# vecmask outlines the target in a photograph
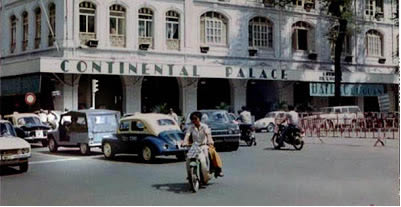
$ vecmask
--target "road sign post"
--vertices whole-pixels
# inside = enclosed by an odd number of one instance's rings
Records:
[[[99,81],[96,79],[92,79],[92,108],[95,109],[95,104],[96,92],[99,91],[98,86],[99,86],[98,83]]]

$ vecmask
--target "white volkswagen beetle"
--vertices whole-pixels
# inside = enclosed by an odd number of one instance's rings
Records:
[[[19,166],[20,172],[26,172],[28,169],[28,160],[31,156],[31,147],[29,143],[23,139],[17,137],[15,130],[10,122],[4,120],[0,120],[0,166]]]
[[[267,113],[265,117],[256,121],[254,125],[256,131],[260,131],[265,130],[268,132],[273,132],[273,131],[275,127],[275,119],[278,118],[283,118],[286,112],[284,111],[273,111],[268,113]]]

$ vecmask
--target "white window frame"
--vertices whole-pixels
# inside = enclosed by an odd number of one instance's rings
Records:
[[[200,21],[204,21],[204,28],[200,28],[204,30],[204,43],[208,45],[211,45],[226,46],[228,41],[228,21],[224,15],[215,12],[211,12],[212,16],[206,15],[210,12],[206,12],[208,13],[203,14]],[[225,26],[225,32],[224,30],[223,26],[224,28]]]
[[[365,0],[365,15],[367,15],[369,17],[375,17],[376,13],[380,12],[383,13],[384,11],[384,4],[383,0],[369,0]],[[381,6],[379,6],[377,5],[378,1],[382,2],[381,3]]]
[[[110,24],[110,35],[113,36],[124,36],[125,38],[126,32],[126,12],[125,8],[119,5],[112,5],[114,6],[118,6],[122,7],[123,10],[122,11],[116,10],[112,10],[110,6],[110,20],[113,19],[115,19],[116,25],[115,24],[116,29],[114,33],[112,33],[111,26]],[[120,22],[122,22],[123,28],[120,33]],[[116,15],[117,14],[119,15]]]
[[[300,21],[298,22],[297,22],[293,25],[292,30],[293,31],[292,35],[295,35],[296,40],[295,45],[296,47],[292,49],[296,51],[312,51],[316,49],[312,47],[314,46],[309,44],[312,42],[310,41],[316,41],[312,39],[310,39],[311,34],[309,33],[314,32],[312,27],[307,23],[305,22]],[[303,30],[307,31],[306,36],[306,50],[300,49],[299,48],[298,30]],[[292,41],[294,41],[293,38]],[[294,44],[293,42],[292,44]],[[292,46],[293,48],[293,45]]]
[[[22,47],[22,51],[24,51],[26,50],[28,46],[29,32],[29,21],[28,14],[25,10],[25,12],[23,12],[22,16],[23,22],[22,20],[23,28],[22,26],[23,30]]]
[[[251,34],[249,45],[251,47],[272,49],[273,47],[273,26],[270,21],[266,18],[262,17],[256,17],[252,19],[251,19],[249,24],[249,28],[247,29],[251,29]]]
[[[10,44],[10,52],[13,53],[15,52],[16,48],[16,30],[17,24],[16,26],[17,22],[16,24],[17,21],[15,16],[11,16],[13,17],[10,17],[10,41],[11,39]]]
[[[138,36],[141,38],[153,38],[153,33],[154,35],[153,29],[154,25],[153,24],[153,15],[154,17],[153,11],[147,8],[142,8],[139,10],[138,19]],[[144,9],[149,10],[150,13],[143,13],[142,10]],[[141,23],[143,23],[143,28],[140,27]],[[148,28],[148,23],[150,23],[150,28]],[[147,18],[142,18],[144,17],[149,17]],[[143,29],[143,32],[140,30]]]
[[[383,57],[383,36],[381,33],[376,30],[369,30],[366,34],[366,39],[365,44],[367,55],[367,56],[372,57]]]
[[[180,17],[178,13],[174,11],[170,11],[166,13],[166,39],[169,40],[180,40]],[[177,29],[178,37],[176,38],[174,38],[174,25]],[[169,14],[172,12],[176,13],[174,14],[176,15]]]
[[[96,19],[96,6],[89,2],[83,2],[80,4],[85,3],[90,4],[94,6],[95,8],[81,7],[80,5],[79,10],[79,20],[80,21],[82,15],[83,16],[85,17],[86,24],[85,25],[85,31],[81,31],[81,28],[79,28],[80,34],[96,34],[96,29],[97,25]],[[89,32],[89,17],[93,17],[94,19],[94,30],[93,32]],[[81,22],[80,22],[79,23],[79,27],[81,24]],[[86,11],[88,12],[83,12],[82,10]]]

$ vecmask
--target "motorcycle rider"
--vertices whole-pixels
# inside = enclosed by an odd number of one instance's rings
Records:
[[[241,135],[242,136],[244,136],[245,135],[247,130],[252,127],[252,118],[251,114],[247,109],[247,107],[243,106],[242,105],[242,110],[239,115],[239,119],[241,122],[239,126],[240,127]]]
[[[203,152],[205,153],[209,153],[211,161],[212,164],[215,170],[215,177],[219,177],[217,176],[223,177],[224,175],[222,172],[222,162],[220,156],[219,156],[214,148],[214,142],[211,135],[211,131],[209,127],[205,124],[201,122],[202,113],[198,112],[193,112],[190,116],[191,122],[192,120],[193,125],[188,128],[185,135],[184,140],[182,144],[183,146],[187,146],[195,142],[208,145],[208,152]],[[186,164],[189,165],[189,160],[188,158]]]
[[[299,120],[299,116],[298,114],[295,110],[294,106],[290,105],[288,107],[288,112],[286,113],[284,119],[278,124],[283,124],[286,120],[288,125],[287,126],[277,141],[279,145],[279,147],[283,147],[284,145],[284,140],[286,136],[290,135],[294,128],[295,129],[298,125]]]

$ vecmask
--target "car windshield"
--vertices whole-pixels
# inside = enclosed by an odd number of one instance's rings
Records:
[[[265,115],[267,116],[264,117],[269,118],[274,118],[276,114],[272,112],[271,112]]]
[[[98,115],[92,114],[94,115],[89,115],[89,119],[92,124],[93,128],[94,131],[96,132],[113,131],[117,129],[117,119],[115,114],[106,114]]]
[[[36,117],[21,117],[23,118],[19,118],[17,122],[19,126],[20,125],[40,125],[41,123],[40,119]]]
[[[161,126],[174,126],[175,124],[176,123],[172,120],[168,119],[160,119],[158,120],[157,121],[158,125]]]
[[[218,122],[225,123],[229,122],[229,119],[226,113],[222,111],[209,111],[207,112],[202,112],[202,122],[206,123],[207,122]]]
[[[16,137],[16,134],[14,129],[11,124],[7,123],[0,123],[0,137],[3,137],[12,136]]]
[[[360,109],[358,108],[349,108],[349,112],[352,113],[356,113],[360,112]]]

